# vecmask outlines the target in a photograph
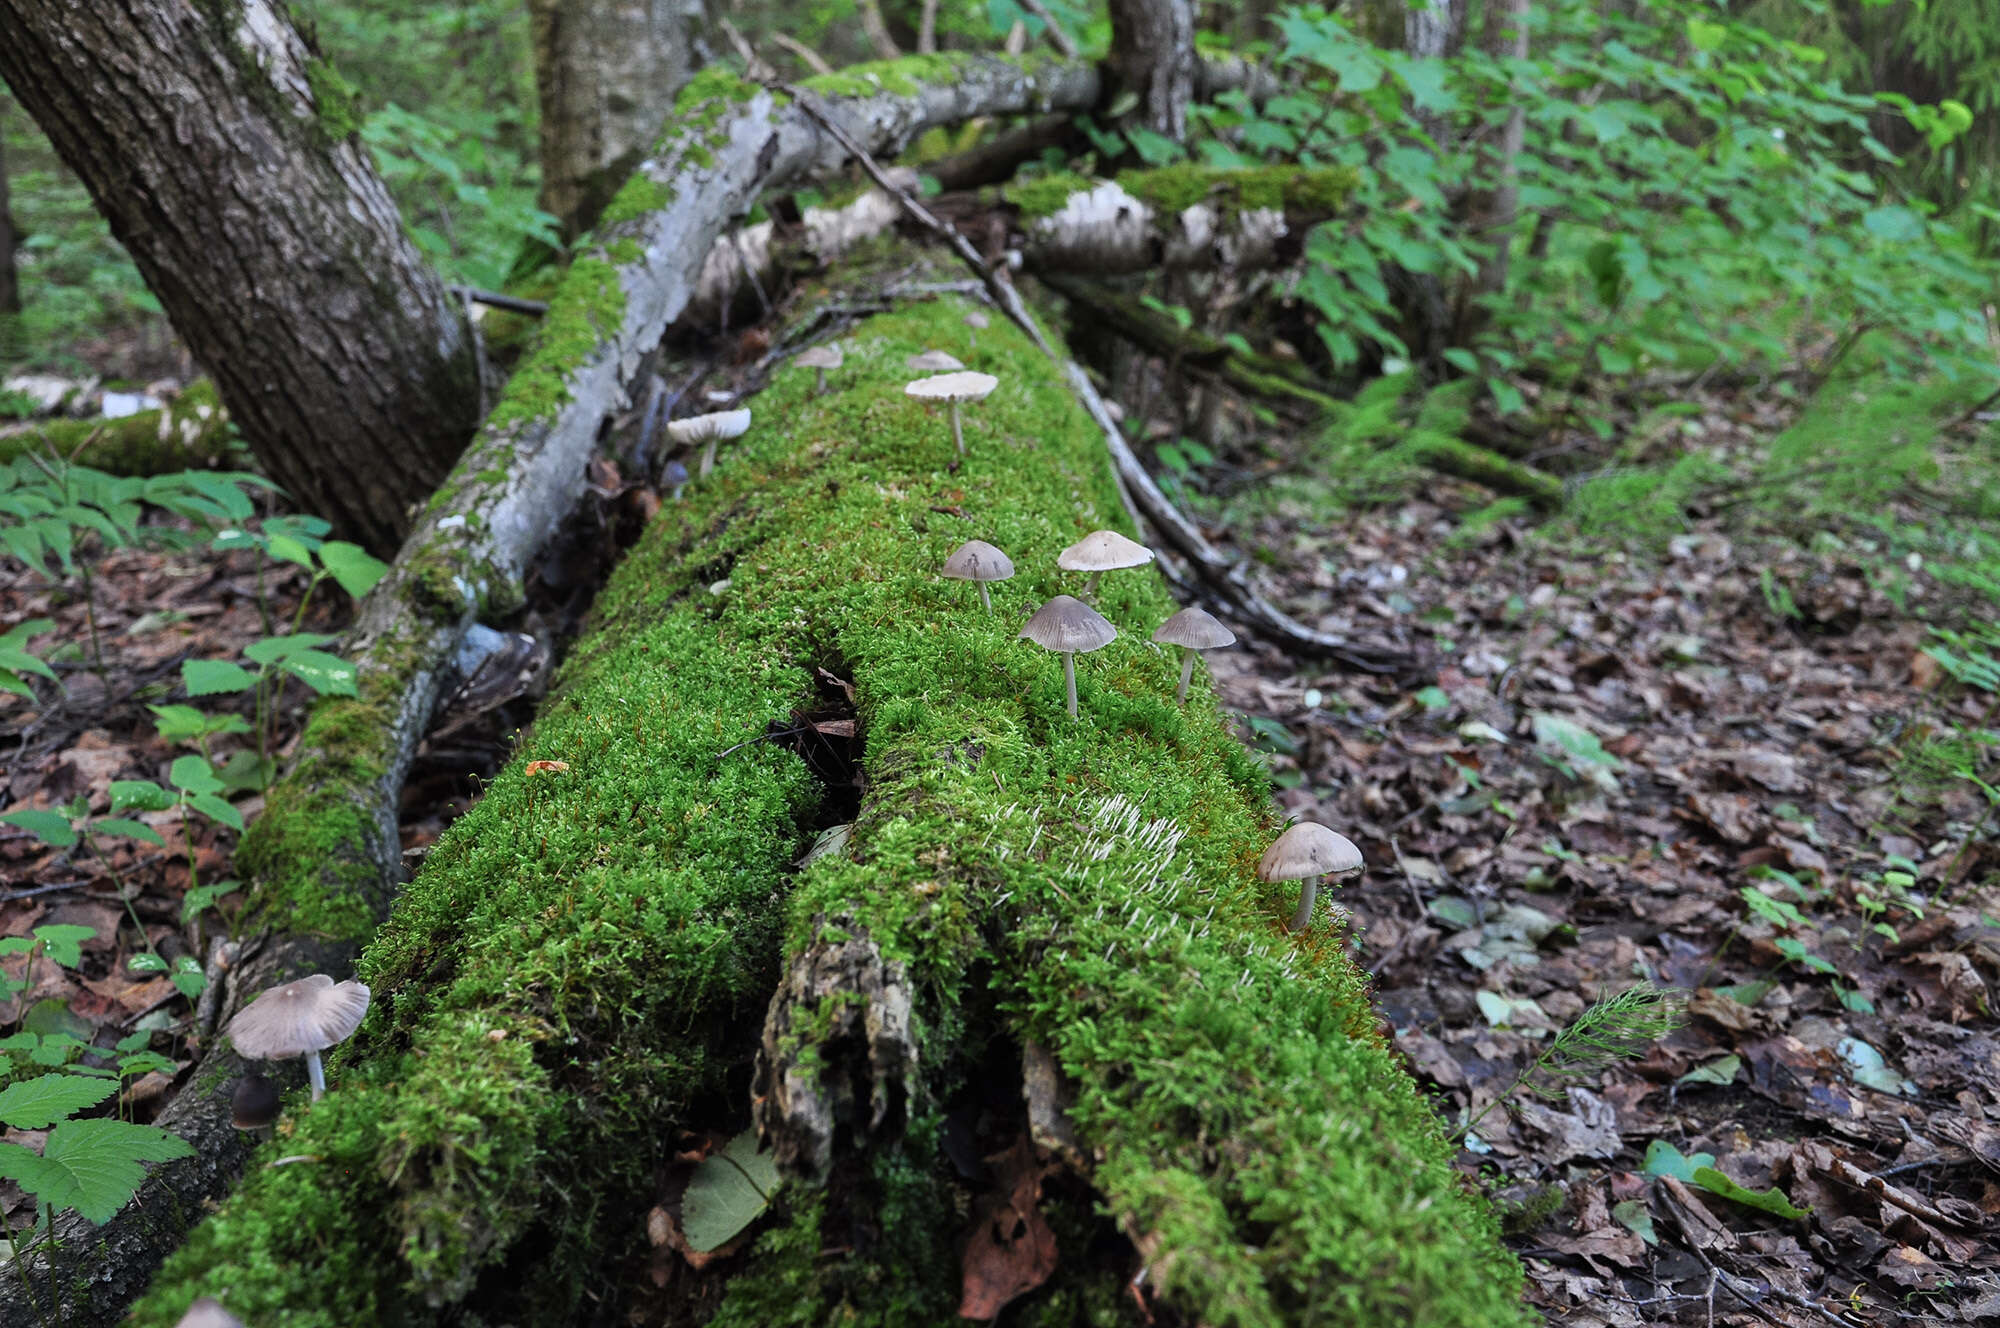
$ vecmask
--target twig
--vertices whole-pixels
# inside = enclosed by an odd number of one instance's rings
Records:
[[[520,298],[502,293],[464,285],[453,285],[446,288],[464,300],[512,312],[538,317],[546,314],[549,306],[546,302]]]
[[[1057,354],[1009,280],[985,262],[964,235],[939,219],[906,189],[897,184],[856,140],[824,113],[808,90],[790,85],[784,89],[810,118],[820,125],[913,220],[937,236],[979,276],[996,305],[1065,373],[1082,404],[1103,432],[1119,478],[1146,517],[1187,560],[1196,573],[1247,622],[1273,638],[1303,652],[1336,657],[1363,671],[1392,674],[1412,668],[1416,661],[1410,652],[1380,650],[1307,628],[1278,609],[1251,588],[1242,565],[1230,563],[1170,501],[1132,451],[1095,388],[1081,367]]]
[[[892,60],[901,58],[904,54],[889,31],[877,0],[858,0],[857,6],[862,25],[879,59]]]
[[[1044,23],[1046,37],[1065,58],[1074,59],[1078,57],[1079,51],[1076,45],[1040,0],[1019,0],[1020,5],[1027,13]]]
[[[745,77],[753,82],[776,77],[776,71],[758,55],[745,36],[726,18],[720,18],[717,25],[745,62]]]
[[[821,75],[831,75],[835,73],[834,69],[824,58],[795,38],[784,32],[771,32],[770,37],[772,42],[793,55],[815,73]]]

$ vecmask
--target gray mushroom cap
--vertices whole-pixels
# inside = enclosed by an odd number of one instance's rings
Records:
[[[663,480],[668,486],[677,487],[687,484],[691,478],[684,463],[677,459],[668,462],[664,468],[663,475]]]
[[[690,444],[741,437],[751,425],[751,412],[747,407],[735,410],[716,412],[670,421],[667,426],[668,435],[677,443]]]
[[[1358,848],[1343,836],[1318,823],[1299,822],[1288,829],[1266,850],[1257,867],[1258,878],[1268,882],[1315,878],[1321,875],[1346,873],[1362,869],[1366,865]]]
[[[933,373],[957,371],[966,368],[962,362],[947,352],[933,349],[910,356],[905,363],[911,371]]]
[[[1237,638],[1229,628],[1199,607],[1189,606],[1172,616],[1155,631],[1151,639],[1158,644],[1180,646],[1197,650],[1217,649],[1235,644]]]
[[[906,395],[923,400],[954,402],[982,400],[997,387],[998,380],[995,376],[974,371],[961,371],[912,381],[905,386]]]
[[[966,325],[976,330],[983,330],[989,327],[991,321],[983,311],[975,310],[965,314],[963,321]]]
[[[328,975],[318,974],[264,990],[231,1020],[227,1032],[239,1054],[250,1059],[277,1059],[322,1051],[345,1040],[356,1030],[369,1007],[370,989],[355,980],[336,983]]]
[[[989,582],[1010,579],[1014,574],[1014,567],[1008,556],[995,546],[984,541],[974,539],[966,541],[947,559],[940,572],[943,577],[978,582]]]
[[[182,1317],[177,1321],[176,1328],[246,1328],[245,1323],[224,1309],[220,1302],[211,1297],[201,1297],[192,1303]]]
[[[844,363],[844,353],[837,344],[826,344],[811,347],[799,353],[794,360],[795,364],[802,367],[829,370],[838,370]]]
[[[1096,572],[1140,566],[1153,561],[1154,555],[1152,550],[1114,531],[1100,529],[1061,551],[1058,558],[1058,568],[1069,571]]]
[[[1030,618],[1019,634],[1019,638],[1030,640],[1047,649],[1067,654],[1092,652],[1108,644],[1118,636],[1115,627],[1104,617],[1082,601],[1066,595],[1058,595],[1050,600]]]

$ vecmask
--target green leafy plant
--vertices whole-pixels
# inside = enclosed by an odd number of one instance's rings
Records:
[[[1552,1100],[1559,1100],[1569,1085],[1592,1076],[1620,1061],[1642,1056],[1653,1043],[1672,1032],[1681,1023],[1682,993],[1642,983],[1591,1005],[1570,1022],[1518,1076],[1511,1085],[1466,1122],[1463,1131],[1470,1136],[1490,1111],[1524,1091]]]
[[[48,1074],[0,1088],[0,1123],[19,1130],[49,1130],[40,1153],[18,1143],[0,1142],[0,1175],[13,1180],[32,1196],[40,1213],[37,1230],[46,1232],[56,1213],[73,1209],[95,1224],[103,1224],[135,1194],[145,1175],[143,1165],[193,1156],[188,1143],[156,1127],[107,1118],[77,1118],[78,1113],[97,1105],[118,1091],[118,1083],[78,1075]]]

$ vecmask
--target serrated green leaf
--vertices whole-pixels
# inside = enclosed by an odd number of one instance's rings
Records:
[[[172,807],[176,800],[172,793],[153,782],[142,780],[118,780],[110,785],[111,809],[115,811],[133,809],[152,811],[162,811]]]
[[[45,952],[56,963],[67,968],[76,968],[81,962],[81,946],[83,942],[95,939],[96,933],[92,927],[75,924],[50,924],[33,928],[33,935],[42,942]]]
[[[165,841],[157,831],[141,822],[123,818],[104,818],[93,823],[92,829],[96,833],[143,841],[159,847],[165,847]]]
[[[0,823],[12,824],[27,830],[43,843],[59,849],[65,849],[76,845],[77,836],[69,818],[59,813],[43,809],[24,809],[0,814]]]
[[[192,794],[220,792],[223,787],[210,762],[202,756],[189,754],[175,759],[170,768],[169,781],[174,787]]]
[[[355,666],[350,662],[328,653],[315,650],[304,650],[285,659],[281,665],[284,670],[303,681],[320,695],[352,696],[358,695]]]
[[[185,660],[182,665],[183,683],[190,697],[241,692],[255,685],[256,676],[235,662],[222,660]]]
[[[296,564],[310,571],[314,568],[311,551],[301,542],[287,535],[273,534],[268,537],[268,552],[273,558]]]
[[[68,1074],[45,1074],[29,1080],[12,1084],[0,1092],[0,1121],[15,1129],[42,1129],[102,1102],[117,1090],[115,1083]]]
[[[773,1156],[757,1152],[756,1132],[752,1129],[736,1136],[721,1152],[711,1154],[696,1167],[682,1201],[682,1231],[691,1249],[701,1253],[718,1249],[750,1226],[765,1210],[780,1179]]]
[[[170,981],[180,994],[191,1001],[199,997],[206,984],[205,973],[200,963],[191,956],[183,955],[176,960],[171,971]]]
[[[263,665],[275,664],[303,651],[315,649],[334,641],[335,637],[324,634],[300,632],[287,636],[263,638],[248,644],[243,652],[246,658]]]
[[[241,813],[231,804],[219,795],[212,793],[199,793],[190,795],[189,804],[194,810],[239,832],[245,830],[245,823]]]
[[[347,593],[357,599],[366,594],[389,570],[387,564],[369,554],[359,546],[345,541],[326,541],[319,549],[320,562]]]
[[[42,1156],[44,1168],[38,1184],[21,1183],[42,1202],[59,1209],[74,1209],[94,1224],[102,1225],[135,1194],[146,1173],[141,1163],[166,1161],[193,1156],[193,1149],[183,1140],[158,1128],[112,1119],[67,1120],[49,1133]]]
[[[1811,1210],[1795,1207],[1782,1192],[1775,1188],[1764,1191],[1752,1191],[1711,1166],[1702,1166],[1695,1169],[1690,1183],[1711,1193],[1788,1220],[1804,1217]]]
[[[12,649],[24,649],[27,641],[33,637],[52,631],[55,626],[54,621],[46,618],[30,619],[17,625],[0,636],[0,645]]]

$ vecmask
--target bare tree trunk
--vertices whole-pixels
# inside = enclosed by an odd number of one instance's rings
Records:
[[[15,258],[16,234],[9,209],[8,177],[5,158],[4,128],[0,128],[0,314],[19,313],[21,308]],[[0,126],[4,126],[4,118],[0,118]]]
[[[351,93],[335,71],[313,53],[274,0],[217,0],[199,5],[167,0],[11,0],[0,8],[0,74],[82,180],[187,344],[209,373],[264,469],[298,504],[379,553],[393,552],[409,525],[409,509],[440,483],[478,421],[479,383],[474,348],[461,311],[404,233],[398,210],[356,139]]]
[[[707,18],[702,0],[530,0],[540,115],[541,206],[559,219],[566,240],[588,230],[668,119],[677,94],[708,53],[701,41]]]
[[[1124,87],[1140,95],[1144,126],[1178,142],[1186,138],[1188,107],[1195,93],[1194,0],[1110,0],[1113,28],[1111,63]]]
[[[1496,168],[1494,189],[1476,199],[1470,212],[1476,230],[1494,246],[1482,261],[1476,289],[1481,296],[1495,294],[1506,287],[1514,223],[1519,205],[1518,160],[1524,144],[1525,112],[1516,96],[1510,105],[1499,143],[1490,156]],[[1529,53],[1529,0],[1496,0],[1497,8],[1490,17],[1486,36],[1488,52],[1502,59],[1525,60]]]

